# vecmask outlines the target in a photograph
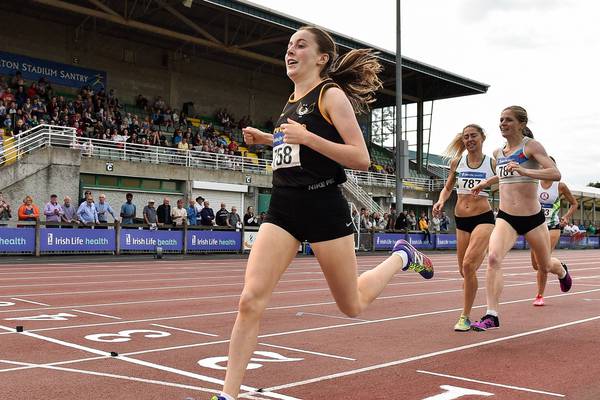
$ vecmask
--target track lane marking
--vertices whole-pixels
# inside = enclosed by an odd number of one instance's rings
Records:
[[[108,318],[113,319],[122,320],[123,318],[118,317],[110,315],[105,314],[97,313],[86,311],[76,309],[72,309],[72,311],[73,311],[86,314]]]
[[[438,356],[488,345],[537,334],[589,322],[593,321],[600,320],[600,315],[592,317],[551,326],[511,335],[484,341],[456,347],[393,361],[370,366],[322,376],[267,388],[265,390],[273,391],[291,388],[324,381],[342,377],[350,376],[365,372],[391,367]]]
[[[118,360],[137,365],[143,366],[162,371],[168,372],[198,380],[204,382],[220,385],[224,385],[224,381],[219,379],[167,366],[129,357],[123,354],[116,357],[112,357],[110,352],[108,352],[87,346],[85,346],[41,335],[28,331],[23,331],[18,334],[48,342],[102,356],[107,356],[114,360]],[[286,400],[294,400],[295,398],[276,393],[271,390],[264,390],[260,394],[272,398]],[[250,386],[242,385],[240,389],[249,392],[255,392],[258,389]],[[0,329],[12,331],[14,329],[0,325]]]
[[[495,383],[462,377],[421,370],[417,370],[416,372],[424,374],[432,375],[446,378],[455,379],[468,382],[476,383],[498,387],[506,388],[518,391],[522,391],[534,393],[547,395],[557,397],[566,397],[565,395],[556,393],[527,388],[509,385]]]
[[[220,335],[203,332],[186,329],[169,326],[165,325],[157,324],[150,324],[153,326],[160,327],[168,329],[190,333],[213,337],[217,337]]]

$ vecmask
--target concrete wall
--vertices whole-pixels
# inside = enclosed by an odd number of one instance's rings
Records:
[[[255,123],[262,124],[272,116],[275,121],[293,86],[284,73],[275,75],[258,71],[253,71],[204,59],[198,55],[183,58],[171,48],[160,48],[161,40],[157,40],[157,46],[134,42],[120,37],[105,36],[92,32],[90,22],[83,25],[84,29],[76,32],[75,28],[4,11],[0,16],[0,40],[5,51],[73,65],[73,58],[78,58],[78,66],[107,71],[109,88],[114,88],[120,101],[133,105],[135,96],[141,93],[150,100],[159,95],[174,107],[181,109],[182,102],[194,102],[196,111],[203,115],[211,115],[219,108],[226,107],[237,118],[249,114]]]
[[[182,166],[161,164],[138,163],[126,161],[97,159],[97,158],[83,158],[81,161],[81,173],[97,174],[104,175],[128,176],[141,178],[160,179],[166,179],[184,181],[203,181],[238,184],[246,184],[245,179],[246,176],[251,176],[252,182],[252,186],[261,187],[271,187],[272,176],[268,175],[254,174],[240,171],[222,170],[212,170],[196,168],[187,168]],[[106,172],[106,162],[109,161],[113,164],[113,172]]]
[[[67,195],[74,199],[78,199],[78,194],[80,170],[80,152],[62,148],[45,148],[24,156],[19,162],[0,168],[0,189],[13,208],[13,220],[17,218],[16,212],[26,195],[31,195],[36,205],[41,208],[48,200],[51,193],[57,194],[62,202],[63,197]]]

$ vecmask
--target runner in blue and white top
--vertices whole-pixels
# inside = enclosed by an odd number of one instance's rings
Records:
[[[550,249],[554,250],[560,238],[561,228],[565,226],[577,209],[578,205],[577,201],[567,186],[564,182],[540,180],[537,193],[539,201],[541,205],[549,231]],[[535,306],[543,306],[545,301],[543,297],[547,280],[547,272],[540,268],[533,252],[531,256],[533,268],[537,271],[537,294],[533,304]],[[570,206],[568,210],[562,218],[560,218],[561,200],[562,196],[569,202]],[[552,264],[566,266],[561,261],[552,256]],[[554,158],[550,157],[554,162]]]

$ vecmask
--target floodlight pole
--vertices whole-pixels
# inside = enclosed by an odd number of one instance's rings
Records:
[[[396,0],[396,90],[396,122],[395,127],[396,141],[395,145],[396,177],[395,200],[396,198],[396,210],[398,213],[403,211],[403,186],[402,179],[406,177],[407,157],[407,141],[403,139],[402,120],[402,67],[401,44],[401,0]]]

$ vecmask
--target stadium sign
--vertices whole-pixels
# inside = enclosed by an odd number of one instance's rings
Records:
[[[13,75],[19,70],[25,80],[38,80],[43,77],[53,84],[78,88],[87,85],[95,89],[100,89],[105,87],[107,82],[107,73],[103,71],[94,70],[30,57],[6,52],[0,52],[0,74],[5,75]]]

